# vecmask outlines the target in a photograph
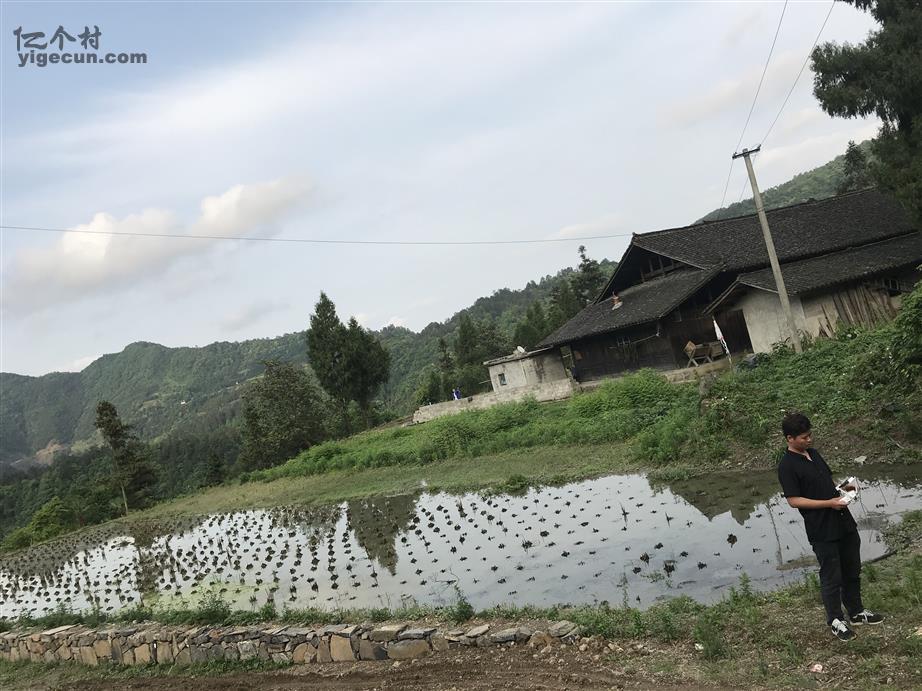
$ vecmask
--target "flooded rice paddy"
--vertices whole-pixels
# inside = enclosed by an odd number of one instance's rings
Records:
[[[799,514],[779,496],[774,472],[726,474],[653,486],[643,475],[615,475],[511,495],[425,493],[357,500],[323,508],[283,507],[123,525],[111,524],[0,558],[0,618],[45,614],[62,604],[75,611],[99,608],[107,613],[141,603],[188,604],[214,589],[239,609],[256,608],[273,599],[278,608],[396,607],[406,604],[447,604],[455,601],[456,586],[477,609],[503,603],[543,605],[609,602],[645,607],[660,599],[683,594],[704,602],[715,601],[746,572],[756,589],[768,589],[796,581],[815,566]],[[862,536],[862,556],[866,561],[886,552],[879,530],[905,511],[922,508],[922,467],[867,466],[849,471],[862,482],[861,502],[851,507]]]

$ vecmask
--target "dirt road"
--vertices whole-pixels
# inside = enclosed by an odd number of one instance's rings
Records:
[[[64,684],[50,677],[22,689],[79,689],[83,691],[116,690],[172,691],[178,689],[193,691],[233,691],[258,688],[262,691],[285,691],[296,689],[434,691],[511,689],[550,690],[657,689],[661,691],[694,691],[696,684],[676,686],[674,679],[665,678],[658,684],[656,675],[641,671],[631,664],[618,664],[601,656],[597,662],[562,648],[554,654],[543,656],[530,649],[521,646],[514,648],[492,649],[462,649],[430,658],[399,663],[379,662],[332,663],[295,666],[272,672],[235,673],[218,676],[197,677],[177,676],[147,678],[68,681]]]

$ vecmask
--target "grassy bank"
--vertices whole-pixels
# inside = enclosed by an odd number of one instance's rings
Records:
[[[765,594],[753,592],[745,575],[723,600],[707,607],[682,596],[641,611],[623,604],[575,607],[499,607],[474,614],[462,598],[452,607],[392,610],[298,610],[276,614],[271,619],[284,623],[317,624],[364,621],[409,620],[437,623],[449,628],[476,621],[544,623],[566,618],[582,625],[586,634],[614,642],[622,649],[643,645],[643,655],[612,654],[608,661],[615,666],[629,666],[638,680],[648,679],[659,683],[725,685],[731,687],[817,687],[817,676],[807,671],[810,664],[821,663],[841,688],[913,688],[922,682],[922,636],[915,633],[922,625],[922,511],[905,515],[902,523],[886,532],[887,541],[896,552],[892,558],[863,567],[863,593],[866,606],[888,615],[883,626],[859,628],[859,638],[844,645],[826,630],[816,576],[809,576],[802,583]],[[91,668],[0,662],[0,683],[4,688],[39,683],[52,676],[66,687],[66,681],[233,673],[265,671],[278,665],[218,663],[187,668],[152,667],[123,669]],[[255,622],[253,612],[233,612],[216,597],[193,610],[136,611],[119,615],[115,620],[155,617],[168,624],[243,624]],[[100,623],[75,615],[61,613],[23,623],[45,627],[75,622]]]
[[[180,514],[194,514],[291,504],[325,504],[375,495],[405,493],[421,490],[458,492],[488,488],[504,489],[509,482],[523,477],[528,484],[558,484],[574,480],[639,469],[643,464],[630,457],[626,444],[582,446],[574,445],[535,447],[470,458],[454,458],[428,465],[403,465],[362,470],[339,470],[313,475],[285,477],[269,481],[216,487],[203,492],[162,503],[134,516],[144,518]]]

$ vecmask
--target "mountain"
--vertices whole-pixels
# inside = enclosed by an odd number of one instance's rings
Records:
[[[270,359],[299,364],[308,363],[304,331],[276,337],[238,342],[220,342],[197,348],[171,348],[148,342],[131,343],[120,353],[104,355],[77,373],[53,373],[37,377],[0,372],[0,468],[50,461],[55,449],[80,448],[94,439],[95,406],[100,399],[110,400],[144,440],[153,440],[177,430],[214,427],[234,422],[239,414],[241,385],[264,372],[263,362]],[[412,411],[414,394],[423,370],[436,361],[439,337],[453,337],[462,311],[443,322],[432,322],[418,333],[402,327],[388,326],[375,333],[391,355],[391,375],[381,394],[388,405],[402,415]],[[516,290],[505,288],[481,298],[465,310],[473,319],[493,319],[507,335],[535,300],[548,300],[555,286],[568,279],[574,270],[569,267]],[[615,263],[600,261],[604,273],[614,271]]]
[[[794,204],[812,199],[822,199],[834,196],[839,185],[844,180],[845,155],[843,154],[821,166],[806,172],[796,175],[789,181],[761,191],[765,208],[775,208]],[[706,221],[752,214],[756,212],[754,200],[750,197],[709,213],[698,221]],[[872,157],[870,140],[867,140],[858,145],[868,159]]]

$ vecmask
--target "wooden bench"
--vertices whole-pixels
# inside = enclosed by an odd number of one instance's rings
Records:
[[[684,351],[688,357],[687,367],[697,367],[701,364],[713,362],[724,355],[724,351],[720,341],[714,341],[697,345],[693,341],[689,341],[684,348]]]

